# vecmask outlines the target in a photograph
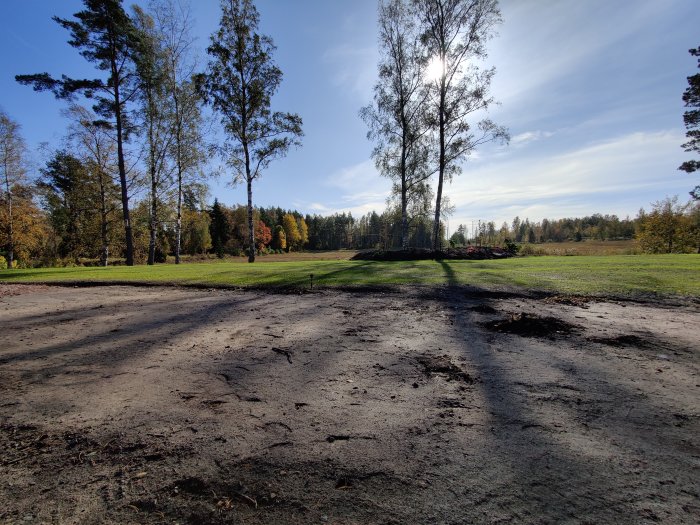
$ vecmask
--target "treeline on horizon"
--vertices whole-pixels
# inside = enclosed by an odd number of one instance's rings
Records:
[[[101,187],[89,173],[89,167],[66,151],[60,151],[40,170],[41,174],[33,183],[16,184],[13,193],[14,198],[16,263],[18,267],[35,267],[101,264],[104,253],[111,253],[110,264],[123,264],[125,245],[117,228],[107,228],[107,238],[102,237],[103,218],[101,210],[108,210],[108,224],[118,224],[122,221],[118,187],[114,182]],[[539,243],[594,240],[603,241],[639,239],[643,249],[650,252],[696,251],[700,236],[700,203],[681,205],[675,198],[655,203],[650,213],[643,210],[634,218],[597,214],[579,218],[545,219],[537,221],[515,217],[511,222],[477,221],[447,231],[445,223],[441,224],[440,233],[442,246],[506,246],[510,243]],[[255,207],[253,213],[257,254],[263,254],[313,250],[333,250],[400,249],[402,245],[401,209],[390,204],[382,213],[371,212],[355,218],[351,213],[337,213],[329,215],[303,214],[296,210],[277,207]],[[248,233],[247,206],[241,204],[225,205],[216,199],[208,205],[208,187],[204,181],[186,183],[183,192],[181,211],[181,254],[191,256],[242,256],[247,253]],[[174,259],[177,230],[177,192],[170,192],[158,201],[158,232],[156,238],[155,263],[163,263]],[[144,198],[133,205],[131,218],[134,235],[134,254],[137,264],[148,260],[152,209],[148,198]],[[409,226],[409,246],[413,248],[432,248],[432,216],[428,211],[412,220]],[[6,195],[1,197],[0,222],[6,224]]]

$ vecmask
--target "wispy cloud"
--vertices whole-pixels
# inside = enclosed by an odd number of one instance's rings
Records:
[[[537,141],[551,137],[554,133],[552,132],[536,130],[537,131],[529,131],[521,133],[512,137],[510,141],[510,147],[520,147],[524,146],[529,143]]]
[[[455,179],[446,192],[457,209],[451,221],[468,223],[478,219],[502,221],[517,215],[534,219],[580,215],[601,211],[623,215],[635,213],[639,206],[645,203],[642,194],[658,192],[658,199],[669,193],[680,193],[688,182],[676,173],[675,167],[680,163],[682,134],[674,130],[652,133],[632,133],[558,154],[525,159],[512,157],[484,165],[467,165],[463,175]],[[604,202],[610,209],[598,210]]]
[[[502,8],[505,23],[500,32],[501,36],[493,41],[488,62],[496,65],[498,71],[493,84],[495,97],[507,108],[524,107],[524,101],[538,101],[543,102],[536,106],[541,113],[557,107],[553,96],[572,95],[569,91],[558,93],[555,87],[560,81],[568,81],[577,74],[586,71],[590,73],[605,66],[606,61],[599,61],[601,56],[618,54],[620,44],[632,35],[644,34],[663,10],[669,10],[667,4],[653,0],[640,0],[632,6],[603,0],[592,0],[584,2],[553,0],[540,0],[534,9],[532,2],[504,2]],[[579,83],[579,88],[583,93],[589,85]],[[591,77],[589,82],[595,82],[595,77]]]

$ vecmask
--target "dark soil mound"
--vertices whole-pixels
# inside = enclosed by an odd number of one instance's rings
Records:
[[[513,256],[513,253],[501,248],[481,247],[470,246],[461,248],[450,248],[446,250],[434,250],[414,248],[405,250],[374,250],[362,251],[351,258],[355,260],[396,261],[409,260],[426,260],[430,259],[439,260],[458,260],[462,259],[469,260],[499,259]]]
[[[440,375],[444,377],[449,381],[455,380],[458,381],[463,381],[467,383],[473,383],[473,378],[459,367],[453,363],[447,355],[434,356],[428,355],[423,355],[416,358],[416,360],[423,368],[425,374],[429,376],[436,375]]]
[[[483,324],[486,328],[492,331],[504,333],[510,333],[526,337],[552,337],[559,334],[567,334],[579,328],[554,317],[539,317],[531,314],[521,313],[513,315],[507,319],[488,322]]]
[[[652,346],[652,343],[638,336],[623,334],[615,337],[599,338],[590,338],[591,341],[615,347],[631,347],[644,348]]]
[[[588,309],[588,302],[590,302],[590,299],[585,297],[573,295],[554,295],[544,299],[543,302],[547,304],[561,304],[571,306],[576,306],[584,309]]]

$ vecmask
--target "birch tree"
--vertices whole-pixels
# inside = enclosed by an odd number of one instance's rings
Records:
[[[174,161],[177,194],[175,242],[175,264],[181,263],[183,192],[185,184],[201,173],[198,169],[204,162],[203,121],[200,110],[200,101],[192,81],[197,62],[192,58],[192,49],[193,39],[189,32],[192,22],[189,4],[180,0],[161,0],[151,4],[151,10],[162,39],[162,45],[167,66],[165,70],[166,76],[167,93],[171,100],[172,109],[171,120],[174,136],[171,155]]]
[[[433,231],[433,249],[438,250],[441,246],[440,224],[444,182],[461,172],[461,163],[481,144],[495,140],[508,140],[507,130],[486,118],[474,124],[473,120],[476,113],[486,110],[495,102],[488,90],[496,69],[480,69],[477,63],[487,57],[486,42],[493,37],[496,26],[502,22],[497,0],[414,0],[420,22],[421,38],[429,64],[427,72],[430,90],[430,101],[431,123],[436,135],[437,169],[438,180],[435,203]]]
[[[281,84],[282,72],[275,64],[272,57],[275,47],[271,38],[258,33],[259,14],[251,0],[221,0],[222,13],[219,28],[211,38],[211,45],[206,49],[210,59],[206,72],[198,76],[199,90],[207,101],[219,115],[228,139],[225,150],[228,163],[235,170],[234,180],[245,182],[247,190],[248,246],[248,261],[254,263],[256,252],[253,206],[252,185],[273,160],[285,156],[291,146],[299,145],[302,134],[302,118],[295,114],[271,111],[271,100]]]
[[[372,156],[380,173],[394,181],[394,192],[399,196],[401,213],[401,248],[408,249],[409,206],[418,196],[426,191],[426,181],[431,174],[428,165],[427,135],[429,131],[425,111],[429,91],[424,84],[425,62],[422,52],[412,4],[407,0],[386,0],[379,3],[379,44],[382,57],[379,64],[379,79],[374,88],[374,102],[361,110],[361,116],[369,127],[368,138],[377,142]]]
[[[139,35],[137,51],[135,55],[136,70],[139,81],[139,98],[141,102],[141,120],[146,142],[147,171],[149,182],[149,242],[147,264],[152,266],[155,262],[157,235],[160,224],[158,220],[161,194],[167,188],[171,172],[168,154],[174,141],[175,128],[172,124],[172,99],[167,93],[169,73],[169,62],[163,46],[163,38],[155,24],[153,18],[138,6],[134,6],[134,22]]]
[[[13,202],[15,190],[26,178],[26,144],[20,133],[20,125],[9,117],[6,113],[0,110],[0,173],[2,188],[2,195],[6,210],[5,209],[6,222],[0,226],[5,230],[3,236],[6,240],[5,247],[8,268],[13,268],[13,264],[15,252],[15,211],[13,207]]]

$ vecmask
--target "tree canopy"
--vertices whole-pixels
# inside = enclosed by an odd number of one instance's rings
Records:
[[[218,114],[228,138],[225,150],[228,163],[234,170],[234,180],[246,182],[248,196],[249,262],[255,261],[255,231],[253,225],[252,183],[274,159],[284,156],[292,145],[299,145],[302,134],[302,118],[295,114],[271,111],[271,98],[278,90],[282,80],[282,72],[274,62],[272,57],[275,47],[271,38],[258,33],[259,15],[252,0],[221,0],[222,12],[219,28],[211,38],[211,44],[207,49],[210,59],[206,72],[197,76],[198,90]]]
[[[691,108],[684,113],[684,123],[687,130],[686,135],[688,142],[684,143],[682,146],[686,152],[700,154],[700,72],[688,77],[687,76],[688,85],[682,97],[686,107]],[[700,159],[692,159],[682,163],[679,169],[690,173],[700,170]],[[698,57],[698,68],[700,68],[700,47],[688,50],[693,57]],[[695,199],[700,201],[700,184],[690,194]]]

